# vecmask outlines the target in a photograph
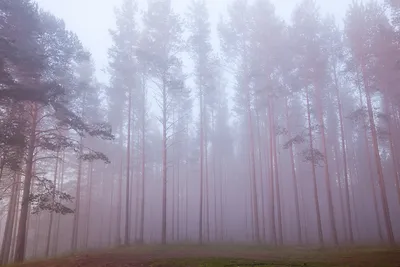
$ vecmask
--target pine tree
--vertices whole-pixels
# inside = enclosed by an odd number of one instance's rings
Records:
[[[131,195],[130,191],[131,187],[131,152],[132,148],[131,143],[131,136],[134,107],[132,102],[138,88],[137,63],[136,55],[139,36],[136,25],[137,5],[136,1],[132,0],[125,0],[120,9],[115,10],[117,21],[117,29],[109,31],[113,41],[113,45],[109,50],[109,72],[111,76],[110,83],[111,85],[108,90],[110,111],[109,112],[109,120],[114,123],[113,127],[118,134],[118,145],[122,150],[124,138],[126,136],[126,164],[125,223],[124,244],[129,244],[131,221],[130,223],[131,212],[130,214]],[[117,244],[121,244],[121,232],[122,192],[122,169],[119,179],[119,186],[117,219]],[[115,166],[123,165],[123,155]],[[124,133],[125,122],[127,125],[127,133]]]
[[[178,55],[183,49],[184,44],[182,38],[182,25],[180,17],[171,9],[171,0],[165,0],[159,1],[153,0],[149,0],[147,10],[144,16],[144,36],[147,38],[142,42],[148,50],[142,51],[140,56],[142,60],[146,61],[151,70],[150,74],[156,81],[155,83],[156,87],[155,91],[157,104],[162,114],[157,118],[162,126],[162,203],[161,240],[162,244],[166,244],[167,240],[167,184],[168,152],[169,144],[173,135],[172,128],[174,124],[172,120],[173,105],[174,93],[181,91],[184,86],[184,81],[181,74],[182,63]]]

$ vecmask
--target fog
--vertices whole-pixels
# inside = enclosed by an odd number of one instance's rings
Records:
[[[120,246],[154,244],[259,244],[275,247],[298,247],[395,246],[400,239],[400,103],[399,83],[400,41],[400,5],[399,1],[223,0],[218,1],[204,0],[85,0],[0,0],[0,218],[1,264]]]

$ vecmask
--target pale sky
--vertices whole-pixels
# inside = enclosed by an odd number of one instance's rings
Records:
[[[111,45],[111,41],[108,30],[114,27],[114,6],[119,6],[122,0],[37,0],[39,6],[57,16],[65,21],[66,27],[76,33],[86,48],[90,50],[96,63],[100,80],[106,83],[106,76],[101,74],[100,69],[107,67],[107,50]],[[353,0],[316,0],[324,14],[328,12],[335,15],[338,21],[342,21],[348,6]],[[300,0],[271,0],[276,7],[277,13],[286,20],[290,19],[291,12]],[[223,13],[227,5],[231,0],[207,0],[210,10],[210,14],[212,22],[215,26],[219,18],[219,14]],[[186,6],[191,0],[172,0],[175,11],[184,14]],[[144,3],[147,0],[138,0]]]

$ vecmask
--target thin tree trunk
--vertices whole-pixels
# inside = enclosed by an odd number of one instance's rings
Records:
[[[89,242],[90,230],[91,214],[91,210],[92,192],[92,184],[93,168],[93,164],[91,161],[88,165],[88,181],[88,188],[89,190],[87,198],[88,198],[87,217],[86,229],[85,234],[85,248],[88,248]]]
[[[373,175],[371,156],[369,147],[370,147],[368,139],[367,130],[367,126],[365,122],[364,124],[364,131],[363,131],[365,143],[365,148],[367,151],[366,155],[367,157],[367,161],[369,176],[369,180],[373,195],[374,211],[375,212],[376,224],[378,229],[378,233],[381,243],[383,240],[383,234],[381,221],[381,217],[379,213],[377,197],[375,189],[376,188]],[[364,106],[362,98],[362,93],[361,88],[359,88],[360,96],[360,104],[362,108]]]
[[[203,242],[203,183],[203,173],[204,145],[203,143],[204,133],[203,125],[204,121],[203,114],[204,110],[203,103],[203,93],[201,89],[200,90],[200,186],[199,184],[200,192],[200,196],[199,203],[200,207],[199,208],[199,243],[202,244]]]
[[[19,185],[18,187],[17,194],[16,209],[14,215],[14,224],[12,237],[11,246],[10,257],[11,259],[15,257],[16,250],[17,236],[17,231],[19,223],[18,222],[18,213],[19,215],[18,208],[19,206],[21,201],[20,199],[21,191]],[[25,247],[26,245],[26,237],[25,239]]]
[[[129,245],[130,241],[130,180],[131,170],[130,166],[131,162],[131,135],[132,113],[132,89],[130,89],[128,95],[128,124],[127,145],[127,157],[126,178],[126,186],[125,207],[125,228],[124,243],[125,245]]]
[[[177,220],[177,240],[179,243],[180,237],[180,157],[178,153],[177,171],[177,193],[178,191],[177,198]]]
[[[273,141],[272,146],[273,154],[275,181],[276,190],[277,210],[278,215],[279,235],[278,241],[280,245],[283,245],[283,231],[282,216],[281,199],[280,192],[279,169],[277,153],[277,147],[276,142],[277,144],[276,135],[276,130],[274,121],[273,120],[272,127],[272,137],[271,137]],[[271,117],[274,118],[274,108],[272,103],[270,103],[270,107]]]
[[[218,237],[218,230],[217,211],[217,191],[216,172],[216,162],[215,151],[213,148],[213,171],[214,191],[213,189],[214,197],[214,240],[216,241]]]
[[[54,216],[54,211],[51,211],[50,214],[49,228],[48,229],[46,246],[45,257],[47,258],[49,257],[50,249],[50,245],[52,233],[53,220]],[[54,169],[53,187],[54,185],[52,192],[52,204],[54,207],[55,203],[55,198],[57,179],[58,174],[58,170],[59,158],[58,160],[59,155],[59,151],[57,151],[56,158],[55,171]]]
[[[297,236],[297,241],[299,244],[303,244],[301,232],[300,211],[299,203],[300,203],[298,191],[298,184],[296,172],[294,159],[293,148],[291,145],[289,148],[290,160],[291,164],[292,180],[294,192],[294,196],[296,215]],[[290,123],[289,112],[288,101],[286,98],[285,105],[286,112],[287,128],[289,137],[292,138],[291,134]]]
[[[34,244],[38,244],[39,242],[40,222],[41,224],[41,213],[40,213],[37,215],[36,226],[34,240]],[[38,246],[36,246],[38,245],[34,246],[33,255],[34,259],[37,255]]]
[[[253,208],[252,212],[254,217],[253,220],[255,233],[255,239],[257,243],[260,243],[259,223],[258,208],[257,184],[256,177],[255,155],[254,140],[253,126],[251,110],[250,94],[250,90],[248,93],[247,91],[247,108],[248,122],[250,142],[250,148],[251,172],[250,170],[251,175],[251,179],[252,195],[252,201],[253,205],[252,208]]]
[[[350,204],[349,181],[348,171],[347,156],[345,141],[345,135],[344,133],[342,104],[341,101],[339,89],[339,85],[336,71],[336,67],[335,66],[334,73],[334,79],[335,83],[336,95],[338,103],[338,108],[339,120],[341,136],[341,145],[343,158],[343,162],[345,186],[346,204],[348,230],[349,229],[350,244],[354,244],[354,237],[353,233],[352,224]]]
[[[204,158],[205,168],[205,186],[206,216],[206,232],[207,242],[210,242],[210,220],[209,199],[209,180],[208,159],[208,133],[207,128],[208,130],[208,124],[207,111],[205,111],[204,118],[205,129],[204,134],[204,141],[205,149],[204,154],[205,160]]]
[[[270,184],[269,188],[270,192],[270,223],[271,229],[270,231],[272,235],[272,242],[275,247],[277,244],[277,234],[276,230],[275,213],[275,193],[274,186],[275,188],[274,177],[274,167],[273,138],[274,134],[273,127],[274,121],[273,123],[273,118],[271,110],[271,104],[269,100],[268,102],[268,107],[269,129],[269,147],[267,151],[269,150],[270,152],[270,165],[269,163],[270,169]]]
[[[226,173],[225,168],[225,164],[223,164],[223,158],[222,160],[219,156],[220,166],[220,174],[219,178],[220,182],[220,240],[223,241],[224,239],[224,215],[223,211],[224,205],[223,201],[224,201],[223,183],[225,174]]]
[[[163,105],[162,110],[162,120],[163,126],[162,133],[163,137],[162,148],[162,205],[162,239],[161,241],[164,246],[167,241],[166,235],[167,227],[167,97],[166,78],[164,74],[162,84],[163,88],[162,89],[162,95],[163,99],[162,104]]]
[[[175,239],[175,165],[173,162],[172,167],[172,200],[171,198],[172,204],[172,219],[171,226],[172,234],[171,232],[172,240],[173,242]],[[175,158],[175,152],[173,148],[172,151],[172,157]]]
[[[260,130],[260,124],[259,115],[257,111],[256,112],[256,116],[257,122],[256,120],[257,128],[258,148],[258,152],[259,170],[261,194],[261,199],[262,219],[262,239],[264,243],[266,240],[266,235],[265,210],[265,197],[263,187],[264,189],[263,180],[263,165],[262,167],[263,162],[262,151],[261,153],[262,144]]]
[[[328,153],[326,146],[326,138],[324,118],[324,114],[322,106],[322,99],[320,90],[322,89],[318,85],[316,91],[317,98],[316,103],[317,101],[317,106],[319,113],[319,121],[321,128],[321,141],[323,153],[325,157],[324,172],[325,182],[326,186],[326,190],[328,201],[328,210],[329,218],[331,229],[331,233],[333,240],[335,246],[338,246],[338,240],[336,224],[335,219],[334,209],[332,195],[330,178],[329,169]]]
[[[145,191],[146,185],[145,187],[146,177],[146,115],[145,111],[146,99],[146,90],[144,84],[143,86],[143,97],[142,102],[143,100],[142,121],[142,158],[141,162],[142,164],[141,168],[142,180],[141,197],[142,195],[141,202],[141,209],[140,230],[140,234],[139,241],[142,245],[144,242],[144,229],[145,207]]]
[[[123,157],[121,154],[121,157],[118,184],[118,192],[117,199],[118,197],[117,206],[116,226],[116,244],[121,246],[122,242],[121,238],[122,236],[122,230],[121,226],[122,222],[122,194],[123,174]],[[120,147],[122,148],[122,143],[121,141]]]
[[[315,166],[315,160],[314,153],[313,140],[311,124],[311,110],[309,96],[309,90],[310,89],[306,88],[306,99],[308,123],[308,131],[311,155],[311,160],[312,174],[313,182],[314,202],[316,211],[317,219],[317,230],[319,243],[322,247],[324,244],[322,228],[321,217],[319,203],[319,202],[316,173]]]
[[[138,174],[138,170],[140,170],[139,163],[139,155],[135,161],[137,163],[133,165],[135,170],[137,170],[133,172],[136,173],[136,186],[133,185],[133,182],[132,184],[132,188],[131,192],[133,193],[133,190],[136,189],[135,196],[136,196],[135,203],[135,210],[130,212],[134,212],[135,216],[135,228],[134,239],[136,244],[138,240],[139,224],[139,210],[140,206],[139,203],[141,190],[140,189],[140,182],[141,178]],[[137,135],[137,141],[139,147],[140,139],[140,128],[138,128]],[[132,158],[133,156],[133,151],[132,153]]]
[[[52,254],[55,255],[58,253],[58,249],[59,241],[58,236],[59,238],[59,233],[61,217],[61,214],[58,214],[57,218],[57,222],[55,232],[53,244],[53,249]],[[60,191],[63,192],[64,182],[65,161],[65,152],[64,150],[62,154],[61,167],[60,188]]]
[[[348,238],[347,232],[346,217],[345,206],[344,208],[342,189],[342,180],[340,175],[340,171],[338,156],[338,150],[335,144],[334,149],[334,154],[336,166],[336,170],[338,183],[339,197],[342,214],[341,218],[342,222],[342,225],[344,233],[344,238],[347,242],[347,236]]]
[[[113,214],[114,192],[114,185],[115,179],[114,181],[114,176],[111,172],[111,176],[112,178],[110,182],[111,183],[110,188],[111,186],[110,191],[111,191],[110,196],[109,216],[109,220],[108,235],[109,233],[108,240],[108,245],[110,248],[113,244],[112,232],[113,232],[112,226],[114,221]],[[91,200],[92,199],[89,199],[89,203]],[[91,216],[87,217],[90,218],[90,217]]]
[[[188,193],[189,172],[189,167],[190,169],[189,163],[187,158],[186,163],[186,170],[185,187],[185,224],[185,240],[188,241],[188,219],[189,215],[188,211],[189,206],[188,205],[189,200]]]
[[[103,244],[104,228],[104,219],[105,209],[102,209],[101,212],[100,230],[99,237],[100,235],[100,240],[99,245],[100,247],[104,247]],[[106,195],[106,191],[107,185],[106,181],[107,173],[106,175],[104,168],[101,172],[101,176],[102,180],[101,182],[102,188],[102,196],[104,196]],[[106,165],[105,168],[106,170]]]
[[[76,193],[75,200],[76,198],[75,207],[74,217],[73,224],[73,231],[72,236],[71,249],[72,251],[76,251],[78,247],[78,240],[80,212],[80,207],[81,189],[82,169],[82,159],[79,159],[78,166],[78,173],[77,178]],[[79,155],[83,155],[83,139],[84,138],[80,137],[80,144]]]

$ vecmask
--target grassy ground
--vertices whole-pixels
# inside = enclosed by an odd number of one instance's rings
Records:
[[[21,265],[10,265],[14,267],[70,267],[74,266],[85,267],[180,267],[212,267],[233,266],[294,267],[300,266],[317,267],[400,267],[400,249],[372,248],[349,248],[318,250],[319,249],[299,248],[273,249],[272,248],[256,246],[242,246],[224,245],[216,246],[176,245],[170,245],[168,246],[147,246],[120,248],[113,250],[102,251],[43,261],[28,262]]]

